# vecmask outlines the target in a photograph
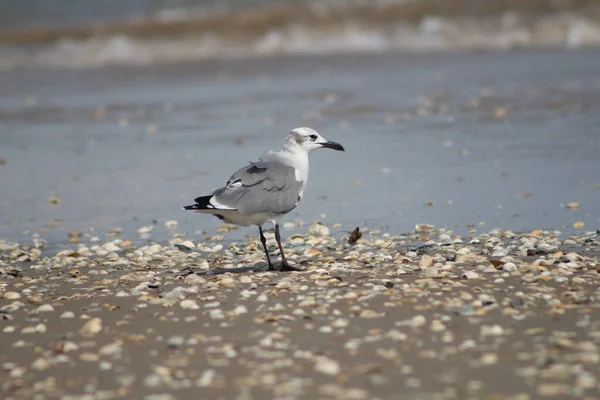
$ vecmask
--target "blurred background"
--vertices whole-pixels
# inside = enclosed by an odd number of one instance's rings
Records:
[[[363,51],[382,52],[393,50],[428,51],[435,50],[494,50],[536,46],[556,46],[574,48],[599,45],[600,39],[600,14],[598,1],[592,0],[308,0],[287,1],[265,0],[42,0],[23,0],[0,2],[0,69],[7,69],[28,66],[65,66],[69,67],[148,64],[219,57],[253,56],[296,53],[318,53]]]
[[[298,126],[309,126],[346,147],[346,153],[317,152],[312,159],[310,180],[303,203],[288,220],[318,220],[350,230],[357,226],[386,229],[395,234],[412,231],[416,223],[430,223],[466,234],[474,230],[487,231],[497,227],[519,231],[541,228],[570,233],[598,229],[600,212],[600,51],[600,3],[590,0],[331,0],[327,1],[221,0],[19,0],[0,3],[0,239],[24,241],[40,238],[59,245],[68,240],[70,231],[98,236],[116,230],[135,237],[140,229],[160,241],[179,231],[192,237],[216,231],[217,219],[183,213],[179,207],[223,184],[232,172],[266,150],[279,148],[287,131]],[[237,239],[251,230],[242,230],[227,237]]]

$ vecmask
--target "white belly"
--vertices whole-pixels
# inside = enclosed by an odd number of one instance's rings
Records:
[[[243,226],[257,225],[261,226],[265,224],[266,222],[278,219],[279,216],[275,216],[270,213],[256,213],[249,215],[243,214],[235,210],[200,210],[199,213],[216,215],[224,217],[222,219],[224,222],[236,225]]]

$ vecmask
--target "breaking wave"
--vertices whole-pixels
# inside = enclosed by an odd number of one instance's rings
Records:
[[[210,13],[194,9],[163,9],[148,17],[131,21],[114,21],[80,27],[0,31],[0,69],[7,70],[24,67],[58,67],[85,68],[112,65],[146,65],[212,58],[265,56],[281,54],[315,54],[349,52],[503,50],[526,47],[555,47],[572,48],[600,46],[600,8],[592,2],[571,0],[561,9],[554,9],[549,1],[519,1],[489,2],[497,6],[475,7],[470,0],[428,0],[346,1],[337,0],[324,3],[299,3],[267,5],[253,10],[241,9]]]

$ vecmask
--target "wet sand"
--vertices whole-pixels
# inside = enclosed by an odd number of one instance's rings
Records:
[[[365,232],[356,244],[348,244],[348,236],[334,238],[323,225],[314,225],[287,240],[288,259],[306,271],[289,273],[264,272],[210,275],[205,272],[240,266],[265,267],[259,241],[255,239],[223,246],[222,238],[195,243],[175,238],[168,245],[150,244],[139,247],[119,238],[106,242],[73,244],[73,248],[51,256],[23,246],[2,245],[2,296],[1,387],[3,399],[311,399],[599,399],[600,319],[597,282],[600,265],[600,241],[597,233],[562,241],[549,232],[535,231],[521,235],[499,230],[463,238],[424,225],[409,236],[393,236],[379,232]],[[271,233],[268,241],[273,252],[276,247]]]
[[[511,53],[356,55],[219,61],[143,68],[108,68],[96,70],[21,70],[1,74],[0,85],[5,96],[0,101],[0,121],[4,127],[0,142],[2,193],[0,200],[0,237],[30,244],[34,234],[59,247],[72,231],[101,236],[119,226],[132,239],[140,227],[154,225],[153,240],[169,240],[172,231],[162,228],[167,220],[180,221],[180,228],[195,238],[202,231],[214,232],[218,221],[184,213],[179,208],[197,196],[221,186],[237,167],[280,145],[289,128],[308,125],[344,145],[347,153],[316,152],[311,160],[310,180],[303,201],[290,217],[341,224],[347,231],[359,225],[373,229],[390,225],[393,233],[410,232],[416,223],[433,223],[466,234],[472,226],[485,231],[497,227],[524,233],[538,228],[571,232],[576,221],[593,231],[599,226],[600,204],[600,141],[597,128],[600,124],[600,58],[597,51],[524,51]],[[575,201],[579,208],[565,207]]]

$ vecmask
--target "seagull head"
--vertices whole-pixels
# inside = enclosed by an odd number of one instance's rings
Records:
[[[307,153],[318,148],[327,148],[339,151],[345,151],[342,145],[336,142],[327,140],[314,130],[306,127],[301,127],[291,130],[286,139],[286,147],[296,150],[302,150]]]

